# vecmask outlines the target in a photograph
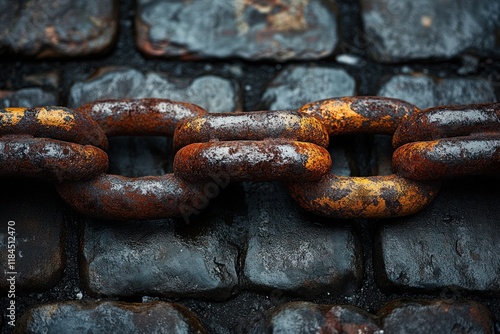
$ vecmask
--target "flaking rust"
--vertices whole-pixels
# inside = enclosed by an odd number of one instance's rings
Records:
[[[187,183],[172,174],[160,176],[149,176],[137,178],[131,178],[115,175],[103,174],[94,179],[83,182],[65,182],[56,186],[59,195],[76,210],[86,215],[97,218],[118,220],[137,219],[154,219],[181,216],[190,209],[198,205],[195,201],[204,196],[202,187]]]
[[[95,121],[90,117],[75,110],[62,107],[50,106],[45,107],[23,108],[6,108],[0,109],[0,136],[20,134],[31,135],[35,137],[42,137],[49,138],[86,145],[92,145],[103,149],[107,149],[108,143],[105,134]]]
[[[469,136],[438,139],[439,140],[409,143],[399,147],[393,154],[393,169],[400,175],[417,180],[427,180],[447,178],[468,175],[495,174],[500,173],[500,133],[493,133],[477,134]]]
[[[190,182],[197,182],[209,180],[211,176],[223,173],[229,175],[231,181],[263,181],[284,180],[313,181],[318,180],[330,170],[332,162],[329,153],[325,148],[309,143],[277,139],[275,140],[249,141],[231,141],[200,143],[195,143],[184,147],[178,151],[174,159],[174,173]]]
[[[340,135],[358,133],[370,133],[393,134],[396,129],[401,122],[412,115],[421,112],[418,108],[413,105],[401,100],[381,97],[363,96],[357,97],[342,97],[323,100],[310,103],[305,105],[299,109],[300,113],[314,116],[322,122],[330,135]]]
[[[416,114],[409,118],[400,125],[394,135],[393,140],[393,146],[396,148],[406,143],[422,141],[426,141],[449,137],[466,136],[476,133],[487,132],[495,132],[500,133],[500,103],[492,103],[490,104],[484,104],[462,105],[437,107],[427,109],[421,113]]]
[[[297,111],[289,110],[284,110],[280,111],[264,111],[229,113],[213,113],[196,117],[181,123],[175,132],[174,139],[174,148],[178,149],[189,144],[198,142],[219,141],[250,140],[262,140],[270,138],[280,138],[313,143],[323,147],[327,147],[329,143],[329,136],[322,124],[315,118],[311,116],[301,115]]]
[[[33,177],[47,179],[59,182],[65,180],[83,180],[92,178],[106,171],[108,167],[108,158],[106,153],[99,148],[89,145],[83,145],[67,142],[44,138],[34,138],[26,136],[14,135],[10,135],[7,137],[0,137],[0,176],[14,176]]]
[[[196,116],[203,115],[208,112],[195,104],[180,102],[165,99],[145,98],[143,99],[115,100],[106,100],[98,101],[86,104],[78,108],[79,111],[92,117],[101,127],[108,136],[131,135],[166,136],[173,137],[176,125],[181,121]]]
[[[293,198],[305,209],[318,215],[334,218],[350,219],[363,218],[382,218],[406,216],[418,212],[428,205],[438,193],[440,186],[437,182],[417,182],[396,175],[364,177],[353,177],[337,176],[329,174],[316,183],[286,183]]]

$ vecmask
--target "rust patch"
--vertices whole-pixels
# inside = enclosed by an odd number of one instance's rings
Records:
[[[280,139],[274,140],[252,141],[228,141],[191,144],[180,149],[174,159],[174,174],[190,182],[197,182],[209,180],[213,175],[224,174],[229,175],[230,181],[263,181],[286,180],[298,180],[309,181],[318,180],[329,171],[331,164],[331,158],[327,150],[314,144]]]
[[[44,126],[51,127],[59,127],[64,129],[67,131],[71,130],[75,124],[75,118],[72,112],[68,110],[61,109],[57,109],[51,108],[53,109],[39,108],[37,118],[39,123]]]

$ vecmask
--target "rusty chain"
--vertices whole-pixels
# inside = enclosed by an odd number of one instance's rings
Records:
[[[375,218],[396,217],[414,214],[428,205],[438,193],[441,179],[449,177],[497,173],[500,169],[500,103],[431,108],[423,111],[405,101],[379,97],[342,97],[309,103],[297,110],[246,112],[222,114],[210,113],[193,104],[160,99],[110,100],[89,103],[73,110],[61,107],[21,108],[0,108],[0,176],[38,177],[53,180],[61,197],[76,210],[88,216],[107,219],[150,219],[186,216],[203,208],[207,200],[216,196],[221,188],[234,181],[283,181],[298,204],[308,211],[324,216],[338,218]],[[174,172],[166,175],[131,178],[108,174],[107,137],[118,135],[160,135],[174,138]],[[385,176],[356,177],[338,176],[330,173],[332,160],[328,151],[329,137],[355,133],[393,134],[393,174]]]

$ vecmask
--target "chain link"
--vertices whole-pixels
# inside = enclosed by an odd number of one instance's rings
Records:
[[[150,219],[185,216],[201,209],[206,200],[217,195],[219,188],[236,181],[284,181],[293,198],[305,209],[319,215],[337,218],[381,218],[402,216],[416,213],[430,203],[438,193],[441,179],[455,176],[500,173],[500,103],[478,105],[437,107],[422,111],[405,101],[379,97],[343,97],[309,103],[295,111],[267,111],[212,114],[193,104],[160,99],[110,100],[89,103],[74,110],[58,107],[0,109],[0,176],[28,176],[54,180],[60,196],[76,210],[88,216],[107,219]],[[174,137],[174,174],[134,178],[105,174],[108,164],[106,135],[157,135]],[[371,133],[394,134],[393,174],[388,176],[350,177],[330,174],[331,158],[327,150],[330,136],[353,133]]]

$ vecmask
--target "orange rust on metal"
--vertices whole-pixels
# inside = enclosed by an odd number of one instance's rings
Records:
[[[131,178],[115,175],[103,174],[92,180],[81,182],[66,182],[59,184],[56,188],[60,196],[71,206],[76,210],[86,215],[97,218],[117,220],[136,219],[155,219],[179,216],[190,212],[191,208],[197,208],[197,200],[205,198],[201,187],[187,183],[172,174],[160,176],[150,176],[135,178]]]
[[[0,136],[21,134],[49,138],[76,143],[84,145],[91,145],[106,149],[108,144],[107,139],[104,133],[97,123],[90,117],[75,110],[62,107],[51,106],[45,107],[23,108],[6,108],[0,109]]]
[[[492,131],[496,132],[500,132],[500,103],[461,105],[430,108],[418,114],[414,115],[402,123],[395,132],[393,139],[393,146],[396,148],[407,143],[421,141],[432,140],[449,137],[466,136],[475,133],[488,132]]]
[[[174,133],[175,128],[178,122],[196,116],[206,114],[207,111],[196,105],[189,103],[173,101],[165,99],[145,98],[143,99],[117,100],[106,100],[98,101],[86,104],[77,109],[82,112],[91,116],[102,128],[108,136],[131,135],[146,135],[150,136],[159,135],[172,137]]]
[[[396,175],[364,177],[355,177],[337,176],[330,174],[321,179],[319,183],[288,183],[287,186],[293,198],[306,210],[322,216],[333,218],[351,219],[358,218],[381,218],[398,217],[413,214],[421,210],[431,202],[438,192],[440,185],[434,182],[413,181]]]
[[[342,97],[323,100],[310,103],[305,105],[298,110],[301,113],[314,116],[322,122],[330,135],[339,135],[357,133],[372,133],[393,134],[400,122],[415,113],[421,112],[417,107],[404,101],[390,98],[366,96],[360,96],[358,97]]]
[[[176,130],[174,136],[174,148],[178,149],[189,144],[198,142],[244,140],[261,140],[271,138],[281,138],[304,142],[308,142],[316,144],[320,146],[327,147],[329,143],[329,139],[328,134],[322,124],[314,117],[300,114],[296,111],[291,110],[283,111],[267,111],[208,114],[196,117],[188,120],[180,124]]]
[[[424,180],[445,178],[466,175],[493,174],[500,173],[500,133],[487,133],[461,137],[446,138],[432,141],[428,141],[409,143],[399,147],[393,154],[393,168],[399,175],[418,180]]]
[[[230,181],[241,181],[245,180],[260,181],[283,180],[311,181],[318,180],[329,171],[332,162],[328,151],[324,148],[311,143],[284,140],[280,139],[269,139],[261,141],[231,141],[200,143],[191,144],[180,149],[174,159],[174,173],[179,176],[191,182],[209,180],[211,176],[223,173],[229,175]]]
[[[0,176],[22,176],[42,178],[58,181],[69,180],[80,180],[89,179],[105,172],[108,167],[108,158],[106,153],[97,147],[89,145],[83,145],[62,141],[44,138],[35,138],[27,136],[14,135],[10,135],[5,137],[0,138]]]

